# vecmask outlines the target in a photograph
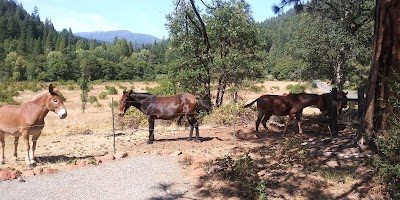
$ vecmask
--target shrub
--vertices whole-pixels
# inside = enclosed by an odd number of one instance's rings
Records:
[[[89,96],[88,102],[92,104],[97,103],[95,102],[99,102],[98,101],[96,96]]]
[[[145,90],[149,92],[150,93],[154,94],[167,96],[177,94],[178,92],[176,88],[178,88],[173,83],[166,79],[165,79],[158,81],[159,85],[159,86],[152,88],[146,86]]]
[[[287,89],[291,92],[289,93],[302,93],[307,89],[307,85],[305,84],[299,84],[301,83],[294,85],[290,84],[285,88]]]
[[[216,175],[221,177],[223,179],[232,182],[232,187],[237,188],[238,196],[248,199],[266,199],[266,193],[267,186],[265,182],[260,180],[257,174],[259,170],[257,165],[255,161],[247,154],[241,155],[238,159],[234,159],[230,156],[226,156],[220,159],[214,160],[211,166],[218,166],[218,170]]]
[[[114,95],[118,94],[118,93],[115,87],[109,86],[105,86],[106,89],[108,94],[110,95]]]
[[[218,108],[215,108],[211,114],[204,117],[204,122],[207,123],[212,123],[220,125],[229,125],[233,124],[234,120],[235,105],[232,102],[231,104],[227,104],[223,105]],[[243,108],[243,104],[240,103],[236,105],[236,122],[242,122],[247,123],[250,121],[254,121],[254,111],[249,108]]]
[[[100,98],[98,99],[102,99],[102,100],[106,98],[107,97],[107,93],[103,91],[103,92],[100,93],[98,97]]]
[[[148,125],[148,118],[142,112],[135,108],[131,108],[126,111],[124,118],[121,118],[120,122],[121,126],[125,127],[130,128],[136,129],[140,127],[147,127]]]

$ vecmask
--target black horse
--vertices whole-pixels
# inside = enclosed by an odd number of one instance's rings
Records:
[[[172,96],[159,96],[147,93],[137,93],[132,91],[128,92],[124,91],[119,103],[120,116],[124,116],[125,113],[130,106],[133,106],[140,110],[142,113],[148,116],[149,128],[149,138],[147,142],[149,144],[153,143],[154,139],[154,125],[155,119],[159,119],[170,120],[180,117],[186,116],[188,120],[190,127],[189,140],[193,139],[192,138],[193,132],[194,127],[196,130],[196,137],[194,141],[200,142],[199,137],[199,133],[198,122],[196,118],[197,113],[195,111],[196,107],[198,103],[208,111],[211,109],[200,99],[193,95],[188,93],[184,93]]]

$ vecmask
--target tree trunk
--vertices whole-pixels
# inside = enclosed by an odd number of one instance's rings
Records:
[[[370,145],[372,140],[379,134],[388,128],[387,115],[390,107],[388,99],[391,92],[399,92],[397,91],[391,91],[387,84],[388,81],[395,82],[399,81],[397,78],[397,74],[400,70],[400,1],[396,0],[376,0],[375,21],[372,64],[367,87],[365,122],[365,133],[360,142],[361,145]]]
[[[335,85],[338,89],[338,91],[343,91],[343,87],[345,80],[344,74],[345,62],[345,46],[343,43],[342,46],[339,51],[339,54],[337,58],[336,71],[336,76]]]

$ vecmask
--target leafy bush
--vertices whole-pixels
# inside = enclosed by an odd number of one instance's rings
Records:
[[[203,123],[212,123],[220,125],[230,125],[234,123],[234,119],[235,105],[233,103],[229,104],[223,105],[218,108],[215,108],[211,114],[205,116],[203,121],[205,122]],[[243,108],[243,104],[240,103],[236,105],[236,122],[242,122],[247,123],[250,121],[254,121],[254,111],[249,108]]]
[[[303,93],[307,88],[307,84],[299,84],[301,83],[294,85],[290,84],[285,88],[287,89],[291,92],[289,93]]]
[[[99,102],[98,101],[96,96],[89,96],[88,102],[92,104],[97,103],[95,102]]]
[[[267,188],[265,181],[260,180],[257,174],[259,170],[257,165],[255,161],[247,153],[241,156],[235,160],[230,156],[226,156],[220,159],[214,161],[211,166],[218,166],[219,171],[215,172],[223,179],[232,182],[232,187],[236,188],[239,196],[248,199],[258,199],[260,200],[268,198],[265,192]]]
[[[118,93],[115,87],[109,86],[105,86],[106,89],[108,94],[110,95],[114,95],[118,94]]]
[[[178,93],[176,85],[173,84],[173,83],[166,79],[162,79],[164,80],[158,80],[159,86],[152,88],[146,86],[145,90],[150,93],[153,94],[161,95],[165,96],[174,95]]]
[[[100,93],[98,97],[100,98],[98,99],[102,99],[102,100],[106,98],[107,97],[107,93],[103,91],[103,92]]]
[[[147,127],[148,125],[147,115],[146,117],[142,112],[135,108],[131,108],[126,111],[124,118],[120,118],[120,120],[119,122],[122,127],[132,128],[133,129],[137,129],[140,127]]]

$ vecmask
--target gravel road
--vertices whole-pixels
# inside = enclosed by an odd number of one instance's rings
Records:
[[[137,200],[192,199],[202,199],[195,196],[194,188],[190,180],[181,167],[178,162],[178,158],[170,156],[158,156],[144,155],[146,156],[131,157],[110,162],[105,162],[98,166],[87,166],[66,172],[60,172],[55,174],[34,176],[25,178],[25,182],[20,182],[16,180],[0,182],[0,199],[15,200],[23,199],[26,200],[32,200],[81,199],[87,200],[94,199],[133,199]]]

